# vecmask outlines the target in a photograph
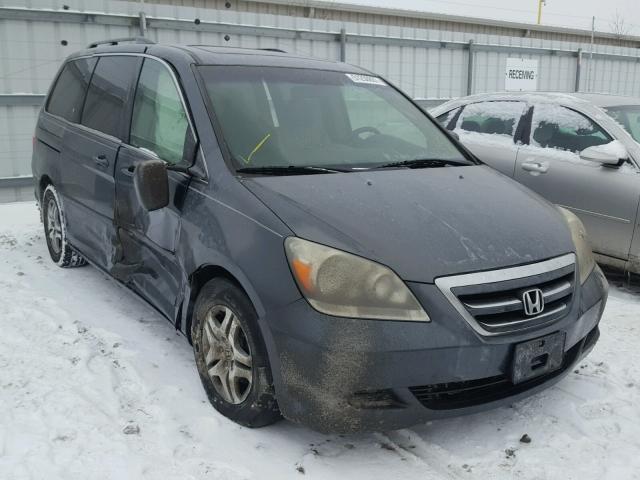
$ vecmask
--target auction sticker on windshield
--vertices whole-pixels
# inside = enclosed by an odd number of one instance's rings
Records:
[[[360,74],[347,74],[345,75],[355,83],[368,84],[383,85],[387,85],[384,81],[378,77]]]

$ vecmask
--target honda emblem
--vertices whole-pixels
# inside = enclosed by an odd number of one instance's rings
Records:
[[[544,298],[542,290],[538,289],[533,289],[524,292],[522,296],[522,300],[524,308],[524,311],[527,316],[531,316],[538,315],[542,313],[544,309]]]

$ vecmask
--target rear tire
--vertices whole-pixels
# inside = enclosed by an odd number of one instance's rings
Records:
[[[274,392],[271,371],[265,346],[258,326],[257,315],[249,298],[235,283],[223,278],[209,280],[202,288],[195,303],[191,333],[196,363],[203,386],[212,405],[226,417],[241,425],[253,428],[265,426],[275,422],[281,418]]]
[[[67,240],[66,229],[66,221],[63,209],[56,190],[53,185],[48,185],[44,192],[41,203],[42,219],[44,227],[46,243],[52,260],[59,266],[63,268],[77,267],[86,265],[86,260],[70,246]]]

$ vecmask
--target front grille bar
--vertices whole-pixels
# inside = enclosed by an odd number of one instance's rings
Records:
[[[556,286],[552,288],[542,289],[544,298],[546,303],[551,302],[569,295],[572,293],[573,289],[572,283],[568,281],[564,281]]]
[[[466,308],[473,314],[479,314],[481,315],[506,312],[519,310],[523,308],[523,304],[521,300],[517,299],[504,299],[506,300],[495,301],[487,303],[463,302]]]
[[[546,318],[555,316],[567,308],[567,303],[562,303],[556,307],[551,310],[546,311],[542,314],[537,316],[530,317],[526,317],[522,319],[518,320],[503,322],[499,322],[491,323],[490,327],[496,328],[500,328],[512,326],[519,326],[530,323],[536,323],[542,321]]]

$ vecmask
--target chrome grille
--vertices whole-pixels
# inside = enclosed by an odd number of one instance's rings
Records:
[[[495,335],[540,327],[558,320],[566,315],[570,310],[575,289],[575,254],[571,254],[533,264],[492,271],[440,278],[436,280],[436,284],[453,305],[477,332],[483,335]],[[530,316],[525,314],[523,299],[524,292],[540,288],[544,302],[544,310],[538,314]]]

